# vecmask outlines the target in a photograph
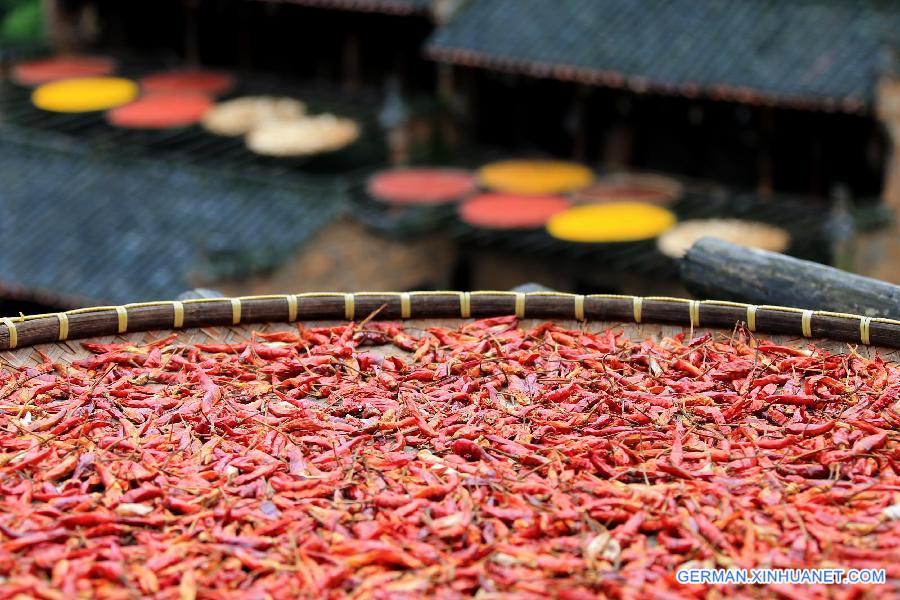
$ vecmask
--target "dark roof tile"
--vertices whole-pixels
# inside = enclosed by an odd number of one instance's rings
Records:
[[[895,41],[900,33],[900,3],[880,0],[472,0],[451,22],[434,33],[426,49],[436,59],[612,86],[648,87],[661,92],[684,93],[696,89],[711,96],[758,102],[829,106],[857,111],[870,101],[886,43]]]
[[[40,132],[29,132],[27,139],[10,127],[1,127],[0,136],[0,212],[0,287],[24,288],[48,297],[57,296],[64,305],[74,298],[117,303],[171,298],[194,285],[197,274],[212,280],[226,276],[240,277],[271,267],[284,260],[340,212],[344,204],[343,192],[334,185],[301,188],[289,183],[249,181],[238,176],[183,167],[166,162],[92,157],[84,146],[42,143]]]

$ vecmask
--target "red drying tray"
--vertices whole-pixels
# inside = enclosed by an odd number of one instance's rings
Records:
[[[598,179],[594,184],[573,194],[573,200],[580,203],[599,203],[629,201],[650,203],[661,206],[669,205],[680,198],[684,192],[683,187],[678,181],[665,176],[645,173],[619,173]]]
[[[201,69],[180,69],[155,73],[142,77],[139,81],[143,91],[148,93],[169,92],[187,92],[202,93],[217,96],[227,93],[234,87],[235,81],[233,76],[225,72]]]
[[[205,94],[193,93],[169,93],[165,94],[153,94],[139,99],[126,105],[110,110],[107,114],[107,119],[110,124],[120,127],[138,129],[163,129],[193,125],[199,122],[205,113],[213,104],[213,100]]]
[[[475,178],[470,172],[458,169],[436,168],[405,168],[381,171],[368,180],[367,191],[370,196],[382,202],[397,205],[429,205],[449,203],[459,200],[473,192],[477,184]]]
[[[543,227],[549,218],[555,214],[569,208],[569,202],[561,196],[534,196],[497,193],[484,193],[470,199],[460,207],[459,214],[461,220],[473,226],[488,229],[527,229]]]
[[[12,80],[21,86],[34,87],[47,83],[64,79],[88,77],[99,77],[111,75],[115,69],[116,64],[113,59],[102,56],[76,55],[63,55],[20,63],[14,66],[11,73]]]

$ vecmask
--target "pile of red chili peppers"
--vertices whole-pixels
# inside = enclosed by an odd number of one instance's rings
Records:
[[[590,333],[543,324],[526,332],[512,316],[472,322],[457,329],[404,330],[398,323],[374,323],[256,334],[246,344],[181,345],[175,335],[145,346],[84,344],[94,355],[71,365],[51,363],[1,373],[0,380],[0,597],[76,598],[458,598],[704,598],[737,595],[752,597],[884,597],[892,588],[679,585],[674,572],[683,567],[729,568],[872,567],[887,569],[889,580],[900,576],[899,368],[880,359],[756,341],[740,330],[729,336],[632,342],[614,332]]]

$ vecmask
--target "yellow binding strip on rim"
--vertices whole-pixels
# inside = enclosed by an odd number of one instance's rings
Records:
[[[58,337],[59,341],[63,341],[67,339],[69,332],[69,319],[67,313],[56,313],[59,323],[59,335]]]
[[[802,309],[793,307],[789,307],[773,305],[760,305],[759,308],[766,310],[782,312],[789,313],[803,313],[805,309]]]
[[[547,297],[566,298],[575,296],[575,294],[563,292],[549,291],[542,291],[538,290],[540,291],[525,292],[526,297],[535,297],[540,296]]]
[[[349,321],[354,320],[355,316],[355,299],[354,294],[350,293],[344,293],[345,319]]]
[[[470,318],[471,314],[471,297],[469,292],[461,292],[459,297],[460,305],[460,312],[461,318],[465,319]]]
[[[110,310],[114,310],[118,307],[110,305],[111,306],[106,306],[88,307],[72,309],[65,312],[69,315],[88,314],[102,312]]]
[[[517,292],[498,290],[476,290],[469,293],[474,296],[483,295],[491,295],[510,296],[514,296]]]
[[[861,343],[865,345],[871,345],[870,340],[870,326],[872,321],[872,317],[862,316],[860,319],[860,335]]]
[[[633,315],[635,323],[640,324],[642,316],[642,308],[643,298],[641,297],[635,296],[632,297],[633,307]]]
[[[172,301],[173,311],[173,328],[179,329],[183,326],[184,320],[184,304],[180,301]]]
[[[656,301],[669,302],[685,304],[689,304],[693,300],[682,298],[663,296],[649,296],[644,298],[645,300]]]
[[[0,320],[7,328],[8,334],[8,345],[10,349],[16,348],[17,344],[17,330],[15,325],[11,319],[7,318],[4,318]]]
[[[345,293],[335,292],[305,292],[296,294],[294,295],[298,298],[313,298],[330,297],[334,298],[347,296]]]
[[[126,332],[128,327],[128,316],[127,309],[123,306],[116,306],[115,309],[117,313],[118,319],[118,333],[121,334]]]
[[[747,305],[747,314],[746,316],[748,329],[752,332],[756,332],[756,318],[758,306],[754,305]]]
[[[699,327],[700,323],[700,302],[696,300],[692,300],[689,305],[689,309],[690,323],[692,327]]]
[[[232,316],[232,324],[236,325],[240,323],[242,315],[242,303],[240,298],[231,298]]]
[[[298,309],[298,300],[296,295],[288,295],[284,298],[286,298],[288,309],[288,321],[292,322],[296,321],[297,317]]]
[[[155,307],[170,306],[172,303],[172,301],[154,301],[150,302],[130,303],[123,306],[130,309],[133,308],[151,307]]]
[[[525,293],[519,292],[515,292],[515,316],[519,319],[525,319],[525,303],[526,297]]]
[[[858,314],[846,313],[827,311],[813,311],[815,316],[830,317],[846,319],[858,320],[864,315]]]
[[[606,294],[590,294],[586,296],[586,298],[599,299],[624,299],[629,300],[635,297],[630,295]]]
[[[746,308],[748,305],[745,303],[741,303],[728,301],[714,300],[702,300],[701,303],[706,305],[719,306],[741,308]]]
[[[585,321],[585,316],[584,308],[585,296],[583,295],[576,295],[574,298],[574,316],[575,320],[580,321]]]
[[[811,321],[814,311],[810,310],[803,310],[801,320],[801,332],[803,336],[808,338],[812,337],[811,326]]]
[[[400,292],[401,318],[405,320],[411,318],[411,297],[409,292]]]

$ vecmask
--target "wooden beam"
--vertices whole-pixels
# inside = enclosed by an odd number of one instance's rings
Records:
[[[681,263],[681,277],[687,288],[698,297],[728,300],[763,305],[775,305],[900,319],[900,286],[847,272],[820,264],[766,251],[750,249],[712,238],[703,238],[692,246]]]

